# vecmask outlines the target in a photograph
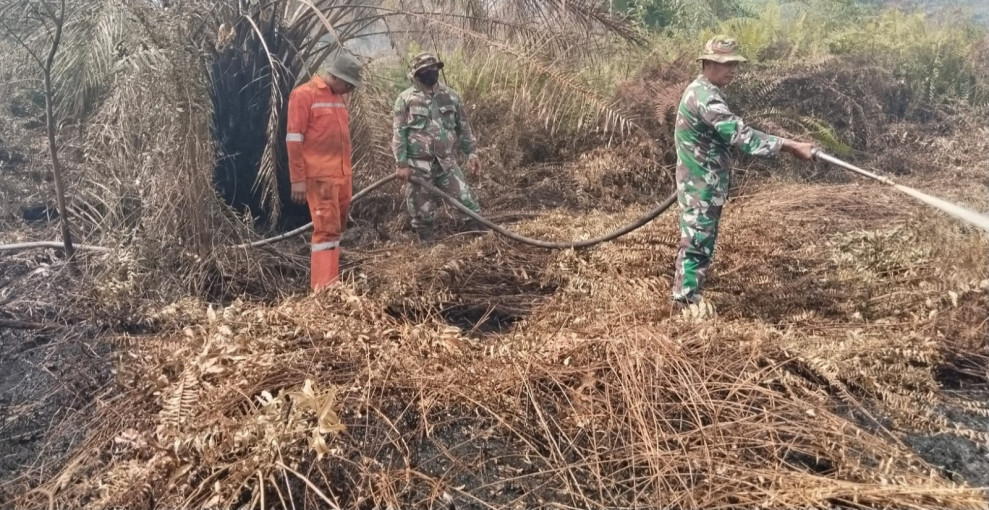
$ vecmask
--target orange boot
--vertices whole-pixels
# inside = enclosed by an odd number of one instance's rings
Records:
[[[311,252],[311,285],[313,290],[318,290],[331,285],[339,281],[339,260],[340,248],[335,248]]]

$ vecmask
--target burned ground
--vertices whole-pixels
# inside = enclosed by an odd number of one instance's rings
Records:
[[[823,167],[740,158],[709,290],[719,317],[699,324],[675,316],[668,300],[678,233],[671,213],[618,241],[584,251],[538,251],[495,237],[458,234],[459,218],[443,217],[439,244],[416,246],[394,184],[355,206],[343,256],[345,284],[317,296],[306,295],[306,243],[300,238],[254,251],[222,251],[249,236],[249,222],[211,201],[202,216],[215,244],[208,253],[183,252],[175,210],[186,196],[148,203],[143,225],[163,238],[138,242],[88,221],[86,233],[120,249],[108,255],[84,254],[81,276],[68,272],[56,251],[1,256],[3,319],[55,324],[54,329],[3,331],[3,503],[16,507],[261,507],[432,508],[642,507],[661,502],[671,508],[748,507],[985,508],[984,446],[989,436],[985,395],[989,252],[985,236],[882,187]],[[528,236],[557,240],[588,238],[629,222],[672,191],[668,109],[687,76],[673,64],[623,86],[618,97],[646,119],[647,138],[614,142],[600,133],[575,139],[552,135],[519,115],[499,124],[507,106],[494,103],[476,113],[489,173],[477,186],[485,214]],[[850,62],[788,70],[786,79],[748,80],[752,87],[734,90],[744,111],[797,137],[812,131],[792,118],[813,113],[851,147],[855,162],[897,175],[910,185],[985,211],[987,136],[981,119],[960,111],[912,111],[896,101],[902,92],[893,77]],[[7,215],[4,242],[55,235],[51,223],[31,225]],[[153,179],[159,166],[209,161],[202,153],[178,160],[170,137],[143,176]],[[759,111],[756,106],[802,90],[805,99],[785,112]],[[128,212],[135,190],[123,179],[112,197]],[[370,165],[357,179],[359,188],[391,170]],[[368,134],[380,146],[388,130],[378,126]],[[862,94],[838,96],[831,91],[857,86]]]

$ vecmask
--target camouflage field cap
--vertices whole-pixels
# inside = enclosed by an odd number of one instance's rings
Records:
[[[443,69],[444,64],[434,53],[424,52],[414,56],[410,64],[409,71],[410,76],[414,76],[416,73],[424,68],[434,65],[439,69]]]
[[[721,63],[738,62],[746,62],[748,61],[741,53],[740,45],[737,40],[731,37],[723,35],[717,35],[707,42],[704,53],[697,58],[698,61],[707,60]]]
[[[326,67],[326,71],[330,74],[352,85],[358,89],[362,84],[360,76],[362,65],[360,61],[354,57],[348,54],[341,53]]]

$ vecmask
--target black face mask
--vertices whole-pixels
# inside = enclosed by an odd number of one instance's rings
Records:
[[[439,70],[425,70],[420,72],[415,75],[418,80],[423,84],[427,86],[431,86],[436,84],[438,80],[439,74]]]

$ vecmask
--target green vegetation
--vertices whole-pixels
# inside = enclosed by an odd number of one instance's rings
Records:
[[[890,70],[906,83],[915,95],[932,103],[961,102],[974,106],[985,106],[989,101],[986,79],[989,74],[989,29],[979,21],[989,12],[989,7],[971,4],[975,9],[965,9],[966,2],[938,3],[939,8],[930,15],[923,10],[905,11],[877,2],[814,0],[791,2],[772,0],[685,2],[662,0],[628,0],[613,3],[613,11],[629,15],[650,34],[652,55],[679,56],[688,48],[695,48],[716,33],[731,34],[740,40],[751,62],[784,65],[798,61],[817,61],[830,57],[856,57]],[[935,15],[952,6],[958,7],[951,18]]]

